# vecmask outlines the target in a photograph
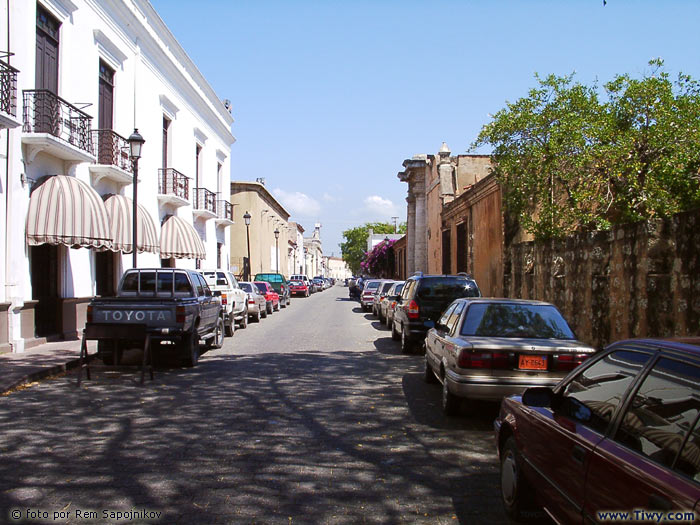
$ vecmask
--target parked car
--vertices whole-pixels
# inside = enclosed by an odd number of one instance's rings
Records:
[[[557,308],[549,303],[530,300],[483,298],[456,299],[445,311],[434,327],[428,331],[425,341],[425,382],[442,382],[442,410],[448,415],[456,414],[462,399],[499,400],[508,395],[519,394],[531,386],[554,386],[574,368],[595,353],[594,348],[579,341]]]
[[[268,281],[272,287],[279,296],[280,307],[284,308],[290,304],[290,298],[291,296],[288,284],[286,279],[281,273],[259,273],[254,276],[254,281]]]
[[[315,287],[316,287],[316,291],[321,291],[325,290],[325,283],[323,279],[318,277],[315,277],[312,281]]]
[[[389,329],[393,320],[394,310],[404,285],[404,281],[398,281],[393,283],[382,301],[380,301],[380,320],[384,319],[383,321]]]
[[[235,328],[235,323],[239,323],[239,326],[244,329],[247,327],[248,319],[248,311],[246,294],[240,289],[237,280],[231,272],[221,269],[213,269],[211,270],[200,270],[211,290],[214,296],[220,297],[221,302],[224,313],[225,331],[225,336],[233,336]]]
[[[289,282],[289,286],[291,295],[297,295],[305,297],[309,297],[310,293],[308,284],[303,281],[293,280]]]
[[[181,358],[186,366],[196,367],[200,353],[200,341],[205,340],[208,348],[221,348],[224,340],[224,318],[220,300],[213,295],[203,276],[196,270],[161,268],[128,269],[121,277],[116,297],[94,298],[87,307],[87,323],[123,325],[136,324],[144,325],[151,336],[152,348],[175,353]],[[118,363],[122,350],[135,346],[133,341],[116,339],[100,341],[98,345],[98,356],[105,362]],[[139,346],[144,342],[138,341]]]
[[[366,312],[371,310],[374,300],[374,294],[382,280],[376,279],[364,280],[362,291],[360,297],[360,301],[362,310]]]
[[[379,303],[384,298],[394,282],[393,280],[382,280],[379,287],[375,290],[374,297],[372,307],[372,312],[383,322],[380,316]]]
[[[307,275],[301,274],[295,274],[290,276],[290,281],[300,281],[306,284],[306,286],[310,289],[310,280]],[[314,293],[311,290],[310,291],[310,293]]]
[[[266,312],[269,314],[273,313],[273,311],[279,311],[280,307],[279,299],[279,295],[271,286],[267,281],[254,281],[254,283],[262,294],[263,294],[266,300]]]
[[[421,348],[428,329],[433,327],[449,304],[455,299],[463,297],[477,297],[482,296],[475,280],[466,274],[448,275],[424,275],[420,271],[406,280],[400,296],[397,302],[391,327],[392,333],[392,339],[401,341],[401,348],[403,353],[409,353],[416,348]]]
[[[260,291],[257,286],[250,282],[239,282],[239,285],[242,290],[246,292],[247,297],[248,311],[249,316],[252,321],[260,322],[261,318],[267,317],[266,300],[265,296]]]
[[[507,515],[516,520],[532,516],[543,509],[559,523],[612,522],[609,511],[628,512],[627,521],[662,521],[655,518],[643,519],[633,514],[642,508],[663,514],[673,510],[673,519],[682,521],[679,511],[695,510],[695,518],[684,518],[688,523],[698,519],[700,494],[700,339],[692,343],[646,339],[621,341],[611,345],[576,369],[554,388],[540,387],[527,389],[522,395],[504,399],[494,427],[501,472],[501,496]]]

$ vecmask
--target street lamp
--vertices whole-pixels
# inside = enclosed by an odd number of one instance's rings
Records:
[[[133,229],[132,236],[133,264],[133,268],[137,267],[137,235],[138,230],[137,226],[138,208],[137,192],[138,180],[138,162],[141,155],[141,151],[142,147],[145,142],[144,138],[139,133],[137,127],[128,139],[130,151],[130,156],[133,168],[133,196],[132,225]]]
[[[247,210],[243,217],[246,226],[247,244],[247,251],[248,255],[247,260],[247,265],[244,265],[244,280],[249,282],[250,278],[250,268],[251,264],[250,259],[250,245],[249,228],[251,219],[251,215],[250,215]]]
[[[280,233],[278,229],[276,228],[274,232],[273,232],[275,237],[276,247],[276,273],[279,273],[279,258],[278,241]]]

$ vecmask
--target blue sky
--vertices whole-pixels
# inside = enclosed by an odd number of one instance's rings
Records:
[[[454,154],[465,153],[491,115],[535,85],[534,74],[575,74],[578,81],[604,83],[619,73],[643,75],[651,58],[662,57],[672,77],[681,71],[700,79],[700,0],[607,0],[582,0],[384,1],[150,0],[154,7],[220,97],[231,99],[234,115],[231,179],[250,180],[264,176],[267,186],[308,231],[316,221],[321,222],[324,253],[339,255],[343,230],[372,221],[389,221],[392,216],[406,217],[406,185],[397,179],[403,160],[419,153],[436,153],[444,140]]]

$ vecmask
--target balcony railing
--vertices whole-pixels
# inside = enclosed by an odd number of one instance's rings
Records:
[[[217,218],[227,220],[233,222],[233,205],[229,202],[225,200],[217,200],[217,208],[216,206],[217,214]]]
[[[1,111],[16,117],[17,97],[17,92],[16,87],[18,70],[0,60],[0,111]]]
[[[164,169],[159,169],[159,193],[165,195],[173,195],[185,200],[189,200],[189,178],[173,168],[166,168]]]
[[[212,214],[216,214],[216,194],[204,188],[195,188],[195,204],[194,208],[198,210],[205,210],[211,212]]]
[[[105,129],[92,130],[92,141],[98,164],[118,167],[126,172],[133,173],[132,161],[129,157],[129,145],[127,139],[111,130]]]
[[[30,133],[47,133],[61,139],[82,150],[92,154],[91,133],[91,123],[92,117],[48,90],[23,90],[24,100],[24,124],[23,131]]]

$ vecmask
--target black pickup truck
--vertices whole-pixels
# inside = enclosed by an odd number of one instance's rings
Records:
[[[187,366],[194,367],[198,361],[200,340],[205,340],[208,348],[221,348],[224,337],[224,323],[222,307],[218,298],[214,297],[203,276],[197,271],[182,269],[152,268],[127,270],[122,277],[116,297],[94,298],[87,307],[87,323],[112,324],[144,324],[151,337],[152,348],[177,352]],[[134,341],[120,340],[116,341],[100,341],[98,351],[106,362],[118,362],[122,349],[134,347]]]

